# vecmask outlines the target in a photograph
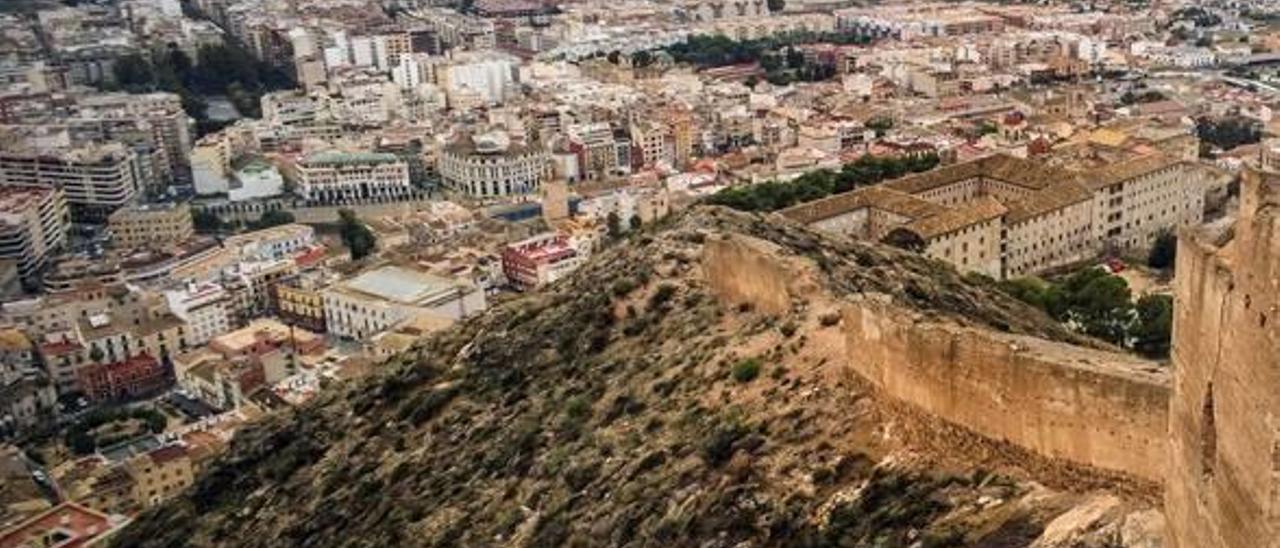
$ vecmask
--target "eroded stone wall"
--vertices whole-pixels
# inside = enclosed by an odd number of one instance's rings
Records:
[[[793,298],[842,310],[846,342],[846,366],[892,398],[906,402],[940,418],[990,438],[1005,441],[1044,456],[1160,482],[1164,475],[1168,444],[1165,439],[1170,388],[1166,368],[1129,356],[966,327],[923,317],[876,295],[830,296],[817,282],[816,267],[807,259],[782,254],[773,244],[742,236],[707,241],[702,264],[710,286],[726,306],[749,303],[758,311],[773,314],[790,312]]]
[[[890,396],[912,404],[932,414],[990,438],[1009,442],[1043,456],[1122,473],[1158,483],[1163,477],[1166,448],[1164,437],[1168,399],[1168,375],[1154,364],[1125,355],[1085,349],[1058,343],[925,320],[876,296],[862,296],[843,307],[849,367]]]
[[[1280,175],[1246,171],[1243,179],[1240,214],[1231,239],[1185,231],[1181,236],[1177,257],[1176,303],[1172,354],[1175,374],[1169,421],[1170,472],[1164,493],[1170,545],[1179,548],[1280,546],[1280,352],[1276,325],[1280,294],[1280,236],[1277,232],[1277,213],[1280,208]]]

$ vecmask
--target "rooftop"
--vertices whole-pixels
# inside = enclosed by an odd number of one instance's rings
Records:
[[[115,529],[123,525],[123,520],[91,509],[72,502],[65,502],[22,523],[0,536],[0,548],[14,548],[30,546],[56,546],[60,548],[69,548],[90,545],[98,538],[107,536]]]
[[[389,153],[325,151],[312,154],[306,157],[302,163],[314,166],[344,166],[399,162],[400,160],[396,155]]]
[[[455,294],[458,290],[458,282],[425,272],[398,266],[384,266],[363,273],[343,283],[344,288],[377,298],[402,304],[415,305],[427,304]]]

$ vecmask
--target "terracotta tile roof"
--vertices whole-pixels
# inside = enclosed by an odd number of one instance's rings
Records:
[[[1022,198],[1011,200],[1006,203],[1008,210],[1005,220],[1009,224],[1022,222],[1034,217],[1041,215],[1079,203],[1090,201],[1094,193],[1078,182],[1072,181],[1061,184],[1053,185]]]
[[[907,224],[905,228],[914,232],[927,241],[964,228],[1003,216],[1007,211],[1006,207],[993,197],[984,196],[958,207],[950,208],[939,214],[920,219]]]
[[[942,206],[880,185],[856,190],[827,197],[781,210],[781,214],[800,223],[809,224],[864,208],[873,208],[883,210],[914,219],[937,214],[946,209]]]
[[[1160,170],[1181,163],[1179,160],[1159,153],[1154,153],[1109,165],[1085,175],[1084,180],[1087,186],[1094,190]]]

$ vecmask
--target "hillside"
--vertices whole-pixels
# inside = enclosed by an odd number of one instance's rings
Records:
[[[777,219],[703,207],[648,229],[596,257],[567,281],[503,305],[428,340],[367,381],[327,391],[302,409],[273,416],[239,434],[229,452],[183,497],[143,515],[116,539],[117,546],[993,546],[1146,546],[1157,518],[1142,487],[1031,458],[881,403],[839,366],[840,318],[820,302],[793,302],[791,313],[779,316],[718,304],[702,275],[701,248],[708,239],[732,233],[757,237],[818,264],[817,285],[834,295],[879,291],[920,312],[1005,331],[1088,345],[1041,314],[933,262],[883,247],[832,241]]]

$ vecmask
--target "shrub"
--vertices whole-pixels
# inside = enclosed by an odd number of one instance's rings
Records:
[[[1173,232],[1168,230],[1164,230],[1157,234],[1147,258],[1147,263],[1151,268],[1162,269],[1172,268],[1175,264],[1177,247],[1177,239]]]
[[[798,328],[797,324],[793,321],[789,320],[783,324],[779,328],[780,332],[786,337],[792,337],[796,332]]]
[[[614,282],[611,287],[611,291],[615,296],[620,297],[626,296],[636,289],[637,283],[635,280],[629,277],[624,277]]]
[[[674,285],[668,284],[660,284],[657,288],[649,300],[649,309],[655,309],[660,307],[670,301],[678,289]]]
[[[746,383],[754,380],[758,377],[761,366],[759,359],[751,358],[739,362],[734,367],[732,373],[735,380],[741,383]]]

